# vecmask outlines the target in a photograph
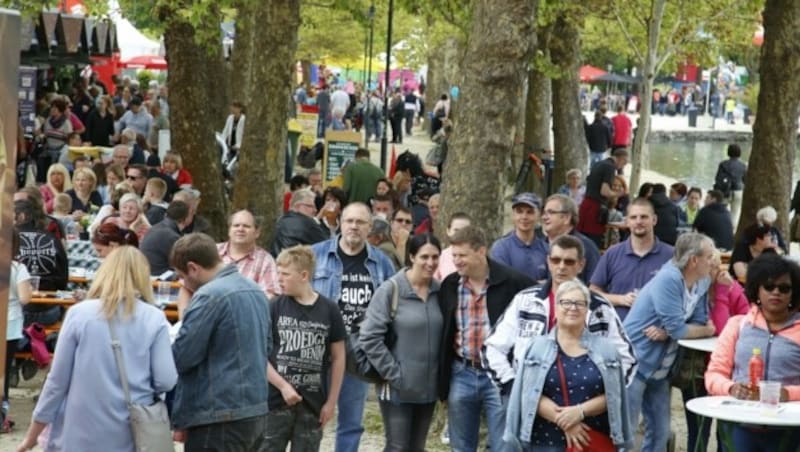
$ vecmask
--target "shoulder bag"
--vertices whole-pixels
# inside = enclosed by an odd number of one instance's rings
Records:
[[[587,432],[590,439],[589,444],[581,450],[589,450],[593,452],[615,452],[617,449],[609,436],[601,432],[591,428]],[[560,357],[561,356],[557,356],[556,364],[560,379],[561,389],[565,406],[570,406],[568,391],[565,375]],[[564,450],[567,452],[577,452],[579,449],[575,447],[568,447]]]
[[[374,383],[379,384],[386,381],[375,368],[369,360],[365,352],[361,348],[359,344],[359,328],[357,325],[352,332],[348,335],[346,346],[346,371],[357,378],[368,383]],[[396,315],[399,299],[397,282],[393,279],[389,279],[392,286],[392,290],[390,310],[390,319],[393,321]],[[392,325],[390,324],[384,338],[384,343],[389,351],[394,347],[397,337]]]
[[[131,400],[127,376],[121,352],[121,345],[117,337],[113,322],[108,322],[116,364],[119,372],[127,406],[130,414],[130,424],[136,452],[174,452],[174,448],[166,404],[154,394],[154,402],[149,405],[134,404]]]

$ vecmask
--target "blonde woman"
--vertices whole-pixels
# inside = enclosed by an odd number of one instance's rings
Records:
[[[163,160],[162,173],[171,177],[174,179],[177,186],[182,187],[185,185],[192,185],[192,177],[190,173],[183,168],[181,155],[176,152],[168,151],[165,155]]]
[[[117,452],[134,452],[134,447],[125,399],[111,344],[110,327],[112,323],[122,351],[132,403],[149,404],[159,394],[171,390],[177,382],[177,374],[168,337],[168,324],[162,311],[153,305],[153,296],[147,260],[135,247],[122,246],[110,253],[99,269],[85,300],[69,308],[60,333],[53,363],[32,416],[32,423],[17,450],[29,450],[36,445],[37,438],[46,426],[51,426],[45,450],[99,450]]]
[[[150,225],[144,214],[142,201],[140,197],[134,193],[127,193],[120,198],[119,205],[119,215],[110,217],[106,220],[114,223],[121,228],[135,232],[140,242],[149,229]]]
[[[69,172],[65,166],[59,163],[55,163],[50,165],[47,171],[47,183],[38,188],[42,196],[46,211],[50,215],[53,211],[53,205],[55,197],[59,194],[64,193],[72,188]]]
[[[102,206],[89,227],[90,234],[93,235],[100,225],[109,217],[119,214],[119,204],[122,196],[129,193],[133,193],[133,189],[128,182],[120,182],[111,188],[109,203]]]
[[[77,168],[73,174],[72,181],[73,189],[66,191],[72,199],[72,212],[74,220],[79,220],[94,210],[96,211],[104,204],[100,195],[95,189],[97,184],[97,179],[95,174],[90,168]]]

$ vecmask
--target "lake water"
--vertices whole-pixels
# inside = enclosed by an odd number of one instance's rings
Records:
[[[650,169],[683,182],[689,187],[697,186],[705,190],[710,189],[714,183],[714,179],[719,162],[727,158],[727,142],[692,142],[674,141],[661,143],[649,143],[650,155]],[[746,164],[750,154],[752,143],[748,142],[739,143],[743,152],[742,159]],[[800,176],[800,165],[796,164],[793,170],[793,179],[797,181]],[[794,160],[800,163],[800,151]]]

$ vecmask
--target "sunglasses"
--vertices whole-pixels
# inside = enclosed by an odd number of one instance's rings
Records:
[[[763,289],[768,292],[772,292],[777,288],[781,294],[787,294],[791,293],[792,289],[792,284],[777,284],[769,282],[762,284]]]
[[[140,178],[141,178],[141,176],[127,175],[126,178],[128,180],[136,180]]]
[[[407,219],[397,218],[393,221],[400,223],[408,224],[412,224],[412,220],[411,219]]]
[[[548,258],[550,262],[554,265],[560,265],[563,261],[564,265],[569,266],[569,267],[574,266],[578,263],[578,259],[556,257],[550,256]]]

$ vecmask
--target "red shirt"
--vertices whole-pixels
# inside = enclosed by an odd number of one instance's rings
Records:
[[[624,146],[626,147],[630,145],[632,129],[632,122],[625,113],[620,113],[611,118],[614,128],[614,136],[612,142],[613,146]]]

